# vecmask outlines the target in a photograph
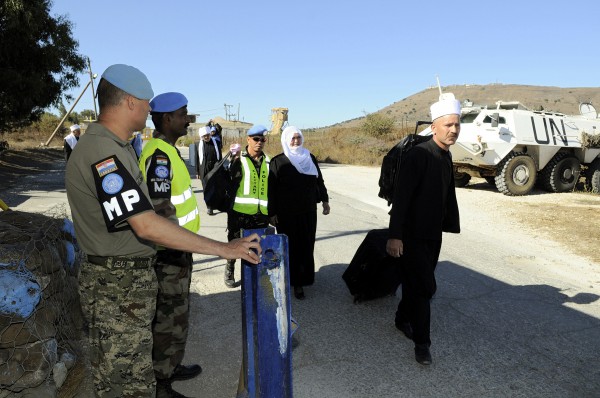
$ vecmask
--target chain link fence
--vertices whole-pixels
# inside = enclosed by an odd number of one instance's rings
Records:
[[[40,214],[17,211],[0,211],[0,398],[19,396],[55,397],[66,379],[69,372],[81,356],[81,333],[82,325],[78,300],[76,275],[82,256],[75,239],[73,224],[67,217],[65,206],[54,208],[46,214]]]

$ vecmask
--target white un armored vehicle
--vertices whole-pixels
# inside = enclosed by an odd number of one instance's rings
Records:
[[[563,192],[572,190],[578,181],[583,164],[586,188],[595,192],[600,192],[600,120],[596,111],[590,103],[580,104],[581,116],[568,116],[563,114],[529,110],[519,103],[498,101],[495,107],[474,106],[469,103],[463,104],[461,119],[461,129],[458,141],[451,148],[457,186],[466,186],[472,176],[483,177],[505,195],[514,196],[528,194],[536,184],[550,192]],[[420,134],[431,134],[428,128]]]

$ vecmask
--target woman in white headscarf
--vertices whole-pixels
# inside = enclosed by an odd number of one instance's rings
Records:
[[[315,266],[313,257],[317,222],[317,203],[322,202],[323,214],[327,215],[330,211],[327,190],[315,157],[311,154],[309,150],[303,147],[304,139],[301,131],[292,125],[282,131],[281,141],[283,153],[276,156],[271,160],[268,182],[268,206],[271,223],[277,227],[278,233],[286,234],[289,240],[290,282],[294,289],[295,298],[301,299],[305,298],[303,287],[314,283]]]

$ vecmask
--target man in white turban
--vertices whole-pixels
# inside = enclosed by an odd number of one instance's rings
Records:
[[[452,94],[443,94],[438,101],[431,106],[432,126],[432,139],[415,146],[404,154],[400,167],[390,214],[389,233],[386,250],[390,256],[398,258],[402,268],[402,297],[395,315],[395,325],[407,337],[415,342],[415,360],[422,365],[429,365],[432,361],[430,350],[430,301],[436,290],[435,271],[442,243],[442,232],[460,233],[460,227],[458,207],[456,197],[452,160],[448,149],[456,142],[460,132],[460,104]]]
[[[77,124],[73,124],[75,125],[70,126],[70,134],[64,137],[64,153],[65,161],[68,161],[69,158],[78,141],[80,136],[81,130],[80,126]]]

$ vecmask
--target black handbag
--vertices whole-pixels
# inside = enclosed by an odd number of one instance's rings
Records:
[[[235,198],[235,193],[233,189],[231,179],[229,173],[229,168],[231,161],[231,152],[229,152],[218,162],[217,162],[211,171],[207,173],[203,180],[204,194],[204,200],[207,206],[207,207],[224,212],[228,211],[233,206],[233,202]]]

